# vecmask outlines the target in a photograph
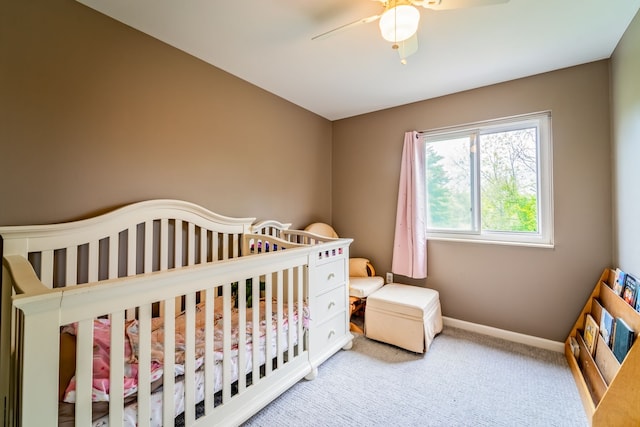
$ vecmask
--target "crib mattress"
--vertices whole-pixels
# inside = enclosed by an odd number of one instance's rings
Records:
[[[152,393],[150,400],[151,414],[150,426],[154,427],[163,427],[163,394],[162,389]],[[184,401],[184,394],[185,390],[184,381],[176,381],[174,392],[174,412],[177,416],[185,412]],[[123,427],[135,427],[138,425],[137,420],[137,403],[134,401],[126,406],[124,411]],[[203,401],[205,397],[204,376],[204,369],[198,369],[195,374],[195,403],[199,403]],[[214,393],[222,389],[222,364],[214,364],[214,370],[215,386]],[[92,427],[109,427],[108,415],[105,415],[92,423]],[[232,359],[232,381],[237,381],[238,377],[238,371],[237,356]],[[260,366],[266,362],[264,349],[266,348],[264,341],[260,345]],[[246,372],[251,373],[253,369],[252,362],[249,358],[247,362]],[[272,343],[272,355],[277,351],[275,336]],[[284,336],[284,346],[288,346],[286,335]],[[297,345],[298,340],[296,335],[293,345]]]
[[[278,339],[275,306],[271,326],[272,332],[270,345],[267,345],[264,317],[264,302],[261,302],[261,330],[259,344],[259,367],[266,363],[268,353],[271,359],[277,357]],[[152,378],[156,386],[152,385],[153,392],[150,397],[151,417],[151,426],[162,427],[163,411],[163,391],[161,387],[162,372],[160,368]],[[108,410],[108,385],[98,390],[94,385],[93,423],[91,427],[105,427],[109,425]],[[74,426],[74,404],[75,398],[72,380],[65,394],[66,403],[59,404],[59,426],[69,427]],[[182,377],[184,373],[184,368],[182,364],[176,363],[174,395],[174,412],[177,416],[184,412],[184,398],[185,386]],[[137,427],[137,403],[135,393],[138,387],[133,387],[132,391],[125,390],[126,394],[123,425],[129,427]],[[203,401],[205,397],[204,376],[204,356],[196,359],[195,384],[195,404]],[[221,350],[217,348],[214,354],[215,359],[214,366],[214,394],[223,389],[223,359]],[[288,338],[289,322],[287,318],[288,309],[285,303],[282,311],[283,315],[283,320],[280,338],[280,348],[288,348]],[[239,371],[237,349],[237,344],[230,358],[232,382],[237,381]],[[300,317],[296,306],[294,310],[293,327],[293,346],[297,345],[299,341],[297,334],[297,323]],[[247,321],[246,332],[247,348],[251,350],[252,330],[251,322]],[[254,368],[252,358],[247,356],[244,373],[248,374],[252,372]],[[306,329],[307,310],[304,306],[303,321]],[[251,309],[247,309],[247,319],[251,319]],[[94,347],[94,366],[95,364],[95,353],[101,349]],[[216,331],[221,334],[223,329],[216,326]],[[237,330],[237,323],[231,328]]]

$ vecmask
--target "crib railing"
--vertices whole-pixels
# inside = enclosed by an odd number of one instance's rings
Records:
[[[329,237],[318,235],[307,231],[299,230],[283,230],[280,235],[281,238],[292,243],[304,245],[313,245],[327,242],[336,241],[337,239]]]
[[[286,363],[288,372],[298,369],[300,378],[310,370],[305,343],[301,308],[295,328],[288,328],[288,340],[282,340],[284,309],[286,303],[288,319],[293,319],[294,302],[300,309],[307,299],[310,258],[316,255],[312,247],[302,247],[295,250],[217,262],[58,289],[50,289],[43,285],[26,259],[20,256],[7,256],[4,261],[3,286],[13,286],[19,295],[14,296],[14,314],[16,329],[11,332],[11,345],[15,351],[9,363],[12,389],[4,398],[16,397],[16,402],[9,402],[8,408],[19,408],[15,414],[9,410],[5,415],[5,425],[40,426],[54,425],[58,415],[57,397],[58,391],[57,377],[49,374],[58,370],[59,356],[59,328],[77,322],[76,409],[75,415],[78,425],[91,425],[91,408],[93,319],[107,316],[111,323],[111,384],[109,409],[110,425],[118,425],[123,415],[124,326],[127,312],[134,313],[139,323],[141,342],[149,342],[153,305],[158,303],[164,307],[165,347],[164,372],[173,373],[175,344],[172,340],[176,310],[174,300],[183,298],[186,319],[185,404],[185,425],[191,425],[195,419],[194,384],[194,322],[198,295],[206,301],[205,330],[210,335],[213,311],[221,309],[224,320],[231,317],[233,284],[250,280],[256,284],[264,281],[264,299],[277,301],[278,332],[276,338],[267,333],[267,343],[275,339],[278,344],[274,362],[265,364],[263,372],[254,368],[250,375],[250,386],[243,370],[250,358],[257,367],[257,345],[249,352],[243,339],[238,342],[239,368],[237,392],[232,392],[230,365],[224,365],[222,404],[214,408],[213,399],[205,399],[203,416],[218,420],[231,419],[238,414],[238,405],[247,406],[247,401],[235,397],[249,391],[258,393],[280,380],[279,371]],[[139,425],[148,425],[148,407],[150,360],[148,345],[140,345],[138,394],[146,397],[138,400]],[[164,375],[164,424],[173,423],[173,390],[175,384],[173,375]],[[238,286],[237,299],[241,332],[246,327],[247,297],[245,286]],[[223,349],[225,362],[231,355],[231,322],[225,322]],[[213,357],[205,359],[205,388],[211,391],[213,382]],[[260,286],[252,286],[252,301],[260,300]],[[214,296],[222,295],[222,307],[215,307]],[[214,338],[207,334],[207,349]],[[252,320],[256,325],[258,313],[254,310]],[[267,318],[274,314],[266,311]],[[287,348],[280,347],[286,341]]]

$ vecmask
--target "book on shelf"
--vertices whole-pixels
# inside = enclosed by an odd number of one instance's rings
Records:
[[[600,302],[599,299],[594,297],[592,300],[591,310],[590,313],[592,317],[593,317],[597,324],[600,324],[601,320],[603,307]]]
[[[628,324],[623,319],[619,317],[615,319],[615,324],[613,342],[613,352],[617,360],[622,363],[628,352],[633,344],[634,336],[634,332]]]
[[[599,328],[598,324],[591,314],[586,314],[584,333],[584,340],[587,351],[592,355],[594,354],[597,340],[597,336],[599,335]]]
[[[612,352],[612,351],[606,344],[602,336],[599,336],[596,348],[594,360],[601,374],[607,385],[610,384],[620,368],[620,363]]]
[[[637,279],[633,276],[629,274],[626,274],[625,278],[623,294],[622,296],[625,301],[633,307],[635,308],[636,304],[636,298],[638,290],[638,286]]]
[[[617,293],[617,295],[622,296],[624,289],[625,279],[626,273],[619,268],[616,268],[614,277],[613,290],[613,291]]]
[[[613,335],[614,325],[614,318],[609,312],[606,308],[602,307],[601,312],[600,329],[600,333],[602,336],[604,343],[609,347],[611,347],[611,343]]]
[[[572,353],[577,360],[579,357],[580,350],[579,345],[575,337],[570,335],[569,342]]]

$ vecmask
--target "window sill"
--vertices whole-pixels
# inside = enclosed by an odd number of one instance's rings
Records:
[[[552,249],[555,247],[554,243],[532,242],[523,242],[498,240],[484,239],[480,237],[476,239],[472,238],[450,237],[427,235],[427,241],[441,241],[465,243],[485,244],[496,245],[509,246],[532,247],[544,249]]]

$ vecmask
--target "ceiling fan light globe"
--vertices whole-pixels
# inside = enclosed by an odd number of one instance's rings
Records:
[[[408,5],[399,5],[384,12],[379,21],[380,28],[382,37],[389,42],[398,42],[403,41],[411,37],[417,31],[420,18],[420,12],[414,6]]]

